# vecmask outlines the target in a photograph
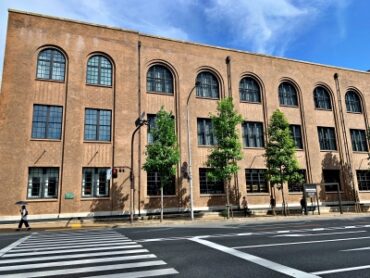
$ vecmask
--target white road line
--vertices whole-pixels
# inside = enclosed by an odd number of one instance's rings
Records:
[[[89,276],[84,278],[103,278],[101,277],[108,278],[131,278],[150,277],[156,276],[169,275],[177,274],[180,273],[173,268],[168,268],[166,269],[153,270],[145,271],[131,272],[127,273],[107,274],[96,276]]]
[[[101,243],[97,242],[94,244],[89,243],[83,244],[76,244],[73,246],[62,246],[42,247],[33,247],[31,246],[27,248],[14,248],[8,253],[23,252],[45,251],[52,250],[59,250],[70,249],[71,247],[76,248],[86,247],[93,246],[95,247],[112,246],[112,243]],[[117,242],[114,243],[120,246],[125,246],[136,245],[136,242],[125,242],[123,243]]]
[[[27,241],[22,243],[21,246],[27,246],[31,245],[36,246],[46,245],[61,244],[65,245],[78,243],[97,242],[105,242],[110,241],[112,242],[116,240],[129,242],[130,241],[132,240],[118,237],[116,238],[108,238],[89,240],[91,239],[85,239],[87,240],[82,239],[63,241],[44,242],[40,241],[41,242],[29,242]]]
[[[337,273],[346,272],[354,271],[358,270],[369,269],[370,267],[370,265],[366,265],[362,266],[354,267],[344,268],[328,270],[313,272],[312,273],[312,274],[317,275],[321,275]]]
[[[284,230],[280,231],[275,232],[279,234],[285,233],[288,233],[292,231],[289,230]]]
[[[84,233],[57,233],[59,232],[45,234],[35,233],[34,236],[35,237],[46,239],[50,238],[59,237],[68,237],[81,236],[108,235],[120,235],[120,233],[113,231],[109,232],[102,232]]]
[[[9,251],[13,248],[14,248],[29,238],[31,235],[24,237],[16,241],[4,248],[0,250],[0,258]]]
[[[278,235],[272,236],[273,238],[276,237],[307,237],[324,236],[336,235],[340,234],[341,235],[348,234],[361,233],[366,232],[368,231],[361,230],[360,231],[356,231],[340,232],[325,233],[307,234],[290,234]]]
[[[117,240],[113,240],[85,241],[78,241],[65,243],[63,242],[48,243],[42,244],[43,243],[31,244],[25,244],[25,243],[18,246],[17,247],[18,249],[25,248],[41,248],[45,247],[62,246],[67,246],[86,245],[95,245],[98,243],[104,244],[113,243],[113,244],[118,243],[132,243],[132,241],[131,240],[121,239],[115,239]]]
[[[35,252],[15,253],[10,253],[12,254],[7,253],[2,256],[5,257],[24,257],[32,255],[41,255],[60,254],[61,252],[70,253],[84,252],[95,251],[108,250],[127,249],[142,248],[142,246],[140,245],[133,245],[129,246],[116,246],[100,247],[94,248],[96,247],[88,248],[82,248],[65,250],[61,251],[62,250],[58,250],[39,252]]]
[[[144,262],[133,263],[117,264],[104,266],[88,267],[84,267],[69,269],[51,270],[47,271],[31,272],[12,274],[7,275],[7,274],[2,275],[2,278],[8,277],[15,278],[22,278],[29,277],[27,278],[36,277],[49,277],[55,275],[64,275],[85,273],[89,272],[106,271],[118,270],[136,268],[151,266],[165,265],[166,263],[160,259],[156,261]]]
[[[81,258],[102,257],[130,254],[143,253],[147,253],[150,251],[146,249],[134,249],[134,250],[112,251],[102,252],[86,253],[80,254],[66,255],[48,256],[40,257],[22,258],[21,260],[17,259],[4,259],[0,260],[0,265],[9,264],[19,263],[21,261],[22,263],[33,262],[39,262],[53,260],[68,260]]]
[[[360,248],[356,248],[352,249],[340,250],[341,251],[359,251],[370,250],[370,247],[364,247]]]
[[[88,237],[84,236],[68,237],[59,238],[57,237],[53,238],[43,239],[31,237],[29,240],[29,242],[44,242],[61,241],[65,241],[81,239],[91,239],[114,238],[122,238],[126,239],[128,238],[123,236],[117,235],[111,235],[107,236],[95,235],[97,236],[92,236]]]
[[[236,250],[232,248],[201,239],[197,238],[192,238],[190,240],[206,246],[223,252],[234,256],[253,263],[257,264],[261,266],[272,270],[292,277],[301,278],[317,278],[318,276],[308,273],[276,263],[253,255]]]
[[[101,263],[114,262],[131,260],[152,259],[157,257],[153,254],[146,254],[144,255],[123,256],[117,257],[100,258],[92,259],[87,259],[68,261],[62,261],[42,263],[35,263],[19,265],[8,266],[0,267],[0,272],[8,271],[21,270],[31,270],[41,268],[56,267],[63,266],[67,267],[82,264],[88,264]]]
[[[333,239],[325,240],[310,241],[294,242],[283,243],[267,244],[253,245],[243,246],[239,246],[233,247],[231,248],[240,249],[259,248],[267,247],[284,246],[291,245],[308,244],[315,243],[332,242],[341,241],[358,240],[369,239],[370,237],[369,235],[368,237],[348,238]]]

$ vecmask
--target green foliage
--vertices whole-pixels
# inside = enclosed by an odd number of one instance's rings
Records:
[[[209,175],[212,179],[226,181],[230,180],[233,174],[240,170],[236,162],[242,159],[241,146],[238,132],[236,128],[238,124],[243,122],[242,116],[235,111],[232,98],[225,98],[218,102],[217,115],[211,115],[213,127],[213,131],[217,141],[217,143],[208,157],[207,166],[211,167],[211,170]]]
[[[289,124],[285,116],[280,110],[276,110],[273,114],[271,118],[268,130],[268,141],[266,149],[267,178],[271,183],[272,185],[277,184],[282,184],[285,182],[302,182],[303,178],[301,174],[298,173],[299,167],[298,163],[295,157],[295,145],[289,126]]]
[[[148,172],[159,172],[161,183],[161,187],[167,184],[170,184],[172,178],[176,173],[176,165],[179,161],[179,152],[175,130],[175,122],[172,113],[166,112],[163,107],[162,107],[158,113],[156,114],[155,125],[151,131],[153,138],[153,143],[146,146],[146,151],[147,159],[143,166],[144,170]]]

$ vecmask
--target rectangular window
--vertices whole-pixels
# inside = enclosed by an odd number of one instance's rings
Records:
[[[44,198],[46,199],[53,198],[57,198],[58,185],[59,181],[59,168],[37,167],[31,167],[29,169],[28,188],[28,192],[27,197],[31,199],[31,198],[40,199]]]
[[[350,131],[352,143],[352,147],[353,151],[366,152],[368,151],[368,148],[366,134],[365,130],[351,129]]]
[[[85,128],[84,139],[92,141],[111,141],[111,110],[85,109]]]
[[[216,143],[216,139],[213,132],[213,128],[211,119],[198,118],[197,121],[198,145],[215,145]]]
[[[370,171],[368,170],[358,170],[356,171],[357,175],[358,186],[360,191],[370,191]]]
[[[258,193],[262,192],[267,193],[269,192],[266,177],[266,170],[264,169],[245,169],[246,181],[247,192],[252,193]]]
[[[150,196],[160,196],[161,180],[159,173],[155,172],[148,172],[147,175],[147,195]],[[166,195],[175,195],[176,184],[175,181],[175,176],[173,176],[171,180],[163,186],[163,194]]]
[[[299,172],[303,177],[303,182],[301,183],[288,183],[288,188],[289,192],[303,192],[303,184],[306,183],[307,183],[306,170],[304,169],[300,169]]]
[[[335,135],[335,129],[330,127],[318,127],[318,132],[320,147],[321,150],[337,150],[336,140]]]
[[[82,197],[105,197],[109,196],[109,182],[107,174],[108,169],[110,168],[83,168],[82,192]]]
[[[32,127],[32,138],[41,139],[61,139],[62,120],[63,108],[58,106],[38,105],[34,105]]]
[[[339,184],[339,188],[341,191],[340,175],[340,170],[323,170],[322,174],[323,182],[326,183],[337,183]],[[325,191],[328,192],[336,192],[337,190],[337,186],[334,184],[328,184],[330,185],[325,185]]]
[[[293,140],[294,140],[296,148],[299,149],[303,149],[302,137],[301,132],[301,126],[299,125],[290,125],[290,128]]]
[[[264,147],[263,125],[263,124],[259,122],[244,122],[243,127],[243,138],[244,146],[249,147]]]
[[[207,172],[210,170],[206,168],[199,168],[200,189],[200,194],[224,194],[224,183],[221,181],[214,181],[209,178],[207,174]]]

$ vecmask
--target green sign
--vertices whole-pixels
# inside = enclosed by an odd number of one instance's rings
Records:
[[[65,193],[65,199],[74,199],[74,193],[72,192],[69,192]]]

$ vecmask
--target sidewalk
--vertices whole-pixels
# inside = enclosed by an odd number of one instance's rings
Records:
[[[205,214],[191,221],[189,217],[178,217],[164,218],[162,224],[157,216],[155,219],[148,217],[142,217],[142,219],[137,219],[131,224],[127,218],[117,219],[118,218],[90,219],[65,219],[45,221],[39,221],[33,220],[29,221],[32,231],[62,230],[81,229],[116,228],[145,227],[178,226],[199,226],[208,224],[213,225],[217,224],[222,225],[246,223],[253,224],[274,222],[305,221],[323,219],[342,219],[368,217],[370,218],[370,213],[352,213],[348,212],[343,214],[337,213],[330,213],[310,215],[270,216],[250,216],[252,217],[236,216],[233,218],[227,219],[217,214]],[[18,223],[14,223],[0,224],[0,234],[12,232],[16,233],[15,229],[17,228]]]

